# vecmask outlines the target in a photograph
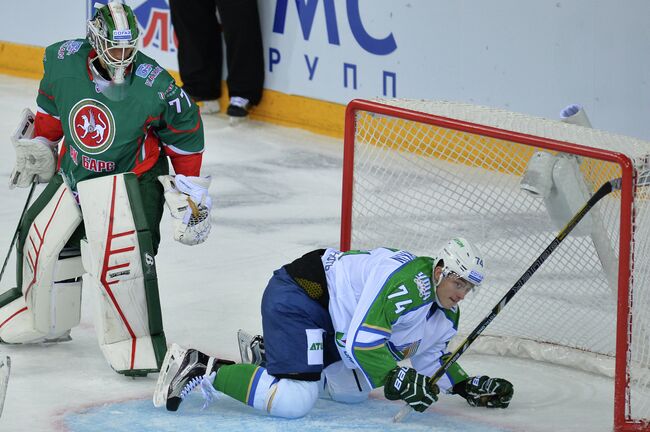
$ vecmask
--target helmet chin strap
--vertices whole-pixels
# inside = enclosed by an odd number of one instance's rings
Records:
[[[114,70],[113,78],[113,82],[116,84],[123,84],[125,80],[125,74],[126,68],[124,67],[115,67]]]
[[[118,101],[122,100],[127,96],[128,90],[128,86],[124,84],[126,80],[122,79],[122,83],[118,83],[117,80],[111,78],[107,69],[106,69],[101,61],[96,62],[97,58],[90,60],[89,63],[89,67],[95,84],[98,91],[111,100]]]
[[[125,80],[126,67],[114,67],[111,69],[102,59],[98,56],[90,60],[90,64],[93,75],[98,76],[109,83],[118,84],[123,84]],[[111,70],[113,71],[111,74]]]

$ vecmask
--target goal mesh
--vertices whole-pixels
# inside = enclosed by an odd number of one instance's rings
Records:
[[[650,418],[650,238],[649,189],[637,182],[629,163],[646,170],[650,143],[589,128],[479,106],[441,102],[406,100],[353,101],[349,106],[346,127],[342,248],[362,249],[386,246],[406,249],[417,254],[432,256],[450,237],[464,237],[476,244],[485,257],[486,277],[482,287],[461,304],[460,337],[472,331],[562,229],[551,219],[543,200],[521,190],[520,183],[530,158],[537,151],[574,155],[590,194],[606,181],[623,176],[624,188],[605,197],[561,244],[485,331],[472,349],[549,361],[616,377],[615,421],[620,431],[631,425],[637,428]],[[622,283],[617,277],[622,268]]]

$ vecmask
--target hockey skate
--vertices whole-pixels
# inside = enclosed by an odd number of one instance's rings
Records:
[[[204,377],[216,372],[218,368],[224,365],[235,364],[231,361],[217,359],[194,349],[185,349],[176,344],[172,344],[165,357],[157,382],[153,398],[154,407],[166,406],[167,411],[176,411],[183,400],[192,390],[200,384]]]
[[[227,114],[229,117],[231,126],[235,126],[241,123],[247,119],[251,105],[248,99],[236,96],[232,96],[230,99],[230,103],[227,109]]]
[[[246,363],[264,366],[266,360],[265,355],[264,343],[263,336],[259,335],[253,336],[241,329],[237,333],[238,342],[240,353],[242,363]]]
[[[50,344],[62,342],[67,342],[72,341],[71,332],[71,330],[67,330],[66,332],[61,335],[60,336],[48,339],[44,339],[42,343],[46,344]]]
[[[61,342],[68,342],[73,340],[70,334],[72,330],[68,330],[61,335],[51,338],[44,338],[32,341],[26,343],[22,343],[6,342],[0,338],[0,344],[9,345],[35,344],[53,344]]]
[[[219,100],[215,99],[216,100],[209,100],[197,101],[196,103],[199,107],[202,115],[219,114],[220,110]]]

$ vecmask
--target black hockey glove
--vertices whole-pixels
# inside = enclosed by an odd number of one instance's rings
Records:
[[[418,412],[423,412],[434,402],[438,400],[439,387],[435,384],[432,384],[430,378],[422,374],[418,374],[416,370],[412,368],[398,366],[389,372],[384,387],[384,394],[387,399],[392,400],[402,399]]]
[[[513,386],[509,381],[499,378],[491,378],[487,376],[472,377],[465,381],[455,384],[452,393],[462,395],[467,401],[469,405],[477,407],[500,408],[507,408],[513,396],[514,390]]]

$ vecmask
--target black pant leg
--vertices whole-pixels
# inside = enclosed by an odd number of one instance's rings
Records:
[[[221,94],[222,56],[221,30],[216,15],[216,5],[215,0],[169,0],[172,23],[178,40],[178,56],[179,70],[184,90],[196,100],[209,100],[219,98]]]
[[[216,0],[221,20],[226,48],[226,54],[228,71],[227,82],[230,95],[246,98],[254,105],[261,101],[264,79],[264,58],[259,14],[257,0]]]

